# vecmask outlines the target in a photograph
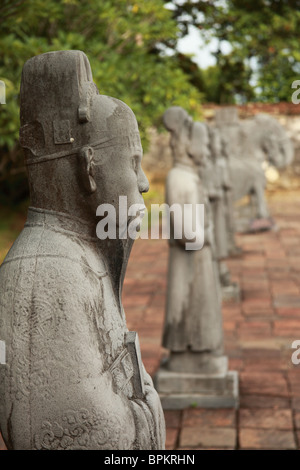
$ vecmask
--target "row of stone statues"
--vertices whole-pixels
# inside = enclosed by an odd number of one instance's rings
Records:
[[[238,407],[238,372],[228,370],[228,362],[223,350],[222,298],[238,297],[240,288],[232,281],[225,261],[228,256],[239,251],[234,238],[235,231],[233,208],[236,195],[233,153],[234,132],[216,122],[215,127],[193,121],[184,109],[175,106],[166,111],[162,120],[170,133],[174,165],[166,180],[166,202],[170,205],[205,205],[204,225],[197,228],[205,233],[203,249],[186,250],[185,243],[193,240],[175,237],[178,223],[187,223],[184,219],[171,218],[167,303],[162,345],[169,350],[169,356],[161,365],[155,377],[155,388],[142,363],[137,333],[128,331],[121,299],[122,287],[133,240],[122,236],[100,240],[96,237],[97,209],[101,203],[114,206],[118,221],[121,210],[119,196],[126,196],[128,206],[143,205],[143,194],[150,187],[141,166],[142,150],[136,118],[129,107],[117,99],[101,95],[93,82],[89,61],[82,51],[58,51],[35,56],[24,65],[21,85],[20,142],[24,150],[32,202],[25,227],[9,252],[0,269],[0,336],[1,348],[0,373],[0,428],[8,449],[163,449],[165,444],[165,426],[162,408],[179,409],[192,406],[213,407]],[[250,164],[245,155],[239,169]],[[241,185],[251,179],[242,172]],[[127,215],[127,227],[135,216]],[[259,216],[268,217],[264,206]]]
[[[265,177],[262,164],[266,159],[279,168],[289,165],[293,157],[292,145],[283,128],[275,119],[265,115],[258,115],[252,120],[238,121],[235,109],[222,108],[218,111],[214,125],[193,121],[183,108],[171,107],[165,113],[163,119],[165,126],[170,133],[170,144],[175,165],[167,177],[166,201],[170,205],[178,202],[183,207],[191,202],[205,205],[205,244],[202,250],[191,252],[185,250],[183,240],[170,239],[170,247],[167,303],[163,339],[163,345],[171,354],[161,366],[155,378],[155,382],[165,408],[184,408],[194,404],[198,406],[238,406],[238,377],[236,372],[227,370],[227,359],[223,354],[221,299],[239,299],[240,290],[238,285],[232,281],[225,260],[231,255],[241,253],[235,242],[234,202],[247,194],[256,198],[257,208],[256,217],[264,222],[257,225],[261,229],[270,229],[272,225],[264,195]]]
[[[205,204],[205,243],[201,250],[187,251],[184,244],[187,240],[170,238],[167,303],[163,339],[163,346],[171,352],[168,359],[160,368],[155,378],[155,382],[161,397],[164,408],[184,408],[193,405],[202,406],[238,406],[238,379],[236,371],[228,371],[228,362],[223,350],[223,334],[221,305],[222,297],[222,285],[228,284],[228,272],[223,260],[228,257],[230,242],[228,228],[231,222],[229,214],[232,210],[230,197],[227,193],[231,188],[226,157],[222,150],[221,136],[217,129],[209,129],[205,124],[193,121],[183,108],[173,107],[166,111],[163,118],[165,126],[171,134],[170,143],[174,160],[174,165],[167,178],[166,187],[166,202],[170,205],[177,203],[183,207],[187,204]]]

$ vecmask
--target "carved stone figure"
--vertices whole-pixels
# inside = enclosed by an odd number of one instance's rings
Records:
[[[251,119],[239,120],[236,108],[220,108],[216,114],[216,125],[220,130],[221,134],[227,142],[230,170],[232,176],[234,200],[236,201],[247,195],[250,195],[252,204],[255,209],[254,217],[261,220],[259,224],[254,223],[249,225],[248,229],[254,231],[256,225],[261,229],[270,229],[273,224],[265,199],[264,192],[266,181],[263,166],[264,160],[279,169],[287,166],[293,161],[293,148],[292,143],[283,127],[277,120],[270,116],[265,114],[258,114]]]
[[[232,203],[231,196],[226,193],[231,191],[232,185],[226,156],[224,152],[223,144],[219,130],[215,127],[207,126],[209,137],[209,147],[210,149],[209,156],[201,167],[202,180],[207,192],[208,197],[211,208],[211,212],[215,245],[215,255],[217,263],[222,292],[223,301],[231,299],[239,300],[240,294],[240,290],[238,285],[231,281],[230,273],[225,260],[231,253],[232,245],[235,246],[235,240],[231,241],[231,237],[232,233],[229,227],[231,223],[234,209]]]
[[[218,276],[212,253],[214,238],[209,218],[205,216],[205,242],[202,250],[186,250],[186,244],[189,240],[183,235],[179,239],[174,237],[178,220],[171,218],[171,233],[169,257],[168,285],[165,322],[163,337],[163,346],[171,352],[166,363],[161,366],[155,378],[155,382],[164,408],[185,408],[193,403],[199,406],[236,406],[236,374],[230,375],[227,369],[227,358],[223,353],[223,336],[220,292]],[[199,177],[198,167],[207,156],[209,143],[206,126],[200,123],[194,123],[185,110],[179,107],[170,107],[163,116],[164,125],[171,133],[170,144],[174,159],[174,166],[168,174],[166,185],[166,202],[170,205],[177,204],[181,206],[183,214],[185,204],[190,204],[195,208],[197,204],[204,204],[208,210],[204,187]],[[199,230],[204,227],[195,227]]]
[[[0,426],[8,449],[164,449],[165,427],[161,405],[151,379],[142,366],[137,334],[127,330],[121,299],[122,284],[132,244],[132,239],[100,240],[96,237],[96,208],[103,203],[112,204],[119,214],[118,195],[128,196],[128,205],[143,202],[142,193],[148,191],[148,182],[141,168],[142,149],[136,119],[130,108],[119,100],[99,94],[93,81],[89,60],[82,51],[62,51],[46,53],[32,58],[24,65],[21,87],[21,118],[20,141],[25,153],[31,196],[31,205],[25,227],[9,252],[0,270],[0,339],[6,347],[6,364],[0,364]]]
[[[234,184],[232,175],[232,171],[230,163],[229,154],[229,137],[225,135],[221,135],[222,149],[222,153],[224,165],[226,169],[225,173],[227,182],[224,181],[224,192],[223,190],[224,203],[226,222],[226,228],[227,240],[228,252],[229,256],[238,256],[242,254],[242,249],[236,243],[235,235],[236,235],[235,207],[234,188]]]
[[[212,209],[215,240],[218,260],[228,257],[228,246],[226,232],[226,215],[223,195],[227,188],[230,188],[230,182],[226,167],[226,163],[221,153],[222,152],[220,136],[216,128],[208,127],[210,153],[204,164],[204,168],[202,171],[203,182],[206,188]]]
[[[186,251],[185,244],[188,240],[184,238],[175,241],[171,234],[168,294],[163,346],[175,353],[179,351],[180,357],[189,349],[193,351],[215,351],[222,352],[222,327],[217,327],[221,322],[219,298],[217,294],[217,285],[213,265],[211,249],[207,235],[205,246],[200,250]],[[164,114],[164,124],[171,132],[171,145],[174,157],[174,166],[168,175],[166,185],[166,203],[170,206],[175,203],[179,204],[184,211],[184,204],[205,204],[205,198],[204,189],[200,182],[195,164],[189,153],[191,145],[189,137],[193,123],[182,108],[171,108]],[[183,119],[179,134],[174,130],[173,121],[178,116],[178,120],[175,125],[179,126],[179,119]],[[211,329],[211,324],[215,325],[212,334],[207,334]],[[171,354],[170,363],[174,360]],[[204,144],[205,151],[208,146]]]

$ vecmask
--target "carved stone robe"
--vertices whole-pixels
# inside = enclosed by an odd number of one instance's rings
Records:
[[[138,343],[129,343],[124,313],[113,288],[108,266],[99,248],[99,240],[94,237],[95,230],[84,222],[59,213],[31,208],[24,229],[6,257],[0,270],[0,340],[6,343],[6,364],[0,364],[0,424],[2,433],[8,447],[16,449],[163,449],[165,436],[164,418],[158,396],[153,387],[151,379],[140,364],[134,363],[140,354]]]
[[[184,238],[175,240],[171,225],[171,233],[169,257],[168,287],[165,322],[163,337],[163,346],[172,352],[195,351],[215,351],[222,350],[223,344],[221,309],[217,275],[212,255],[211,244],[213,235],[210,231],[209,221],[205,213],[205,244],[201,250],[185,250],[185,244],[188,240]],[[166,202],[170,205],[176,203],[181,205],[183,212],[184,204],[205,204],[205,197],[203,187],[197,174],[192,167],[177,163],[168,175],[166,186]]]

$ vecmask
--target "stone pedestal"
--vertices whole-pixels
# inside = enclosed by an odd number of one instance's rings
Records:
[[[237,371],[227,371],[224,373],[210,373],[206,374],[186,372],[173,372],[166,369],[162,366],[159,370],[155,378],[155,386],[159,393],[163,409],[169,410],[174,409],[183,409],[192,407],[211,408],[238,408],[239,404],[238,381],[238,375]]]

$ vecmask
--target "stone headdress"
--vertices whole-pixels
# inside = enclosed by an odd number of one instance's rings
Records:
[[[94,148],[103,148],[119,144],[123,145],[136,144],[140,146],[140,140],[137,123],[134,114],[128,106],[119,100],[100,94],[93,80],[91,68],[88,58],[83,52],[74,50],[50,52],[34,57],[27,61],[23,69],[21,84],[20,118],[21,122],[20,135],[20,142],[25,151],[26,164],[29,165],[78,154],[81,148],[88,145]],[[128,133],[128,121],[133,127],[133,132]]]

